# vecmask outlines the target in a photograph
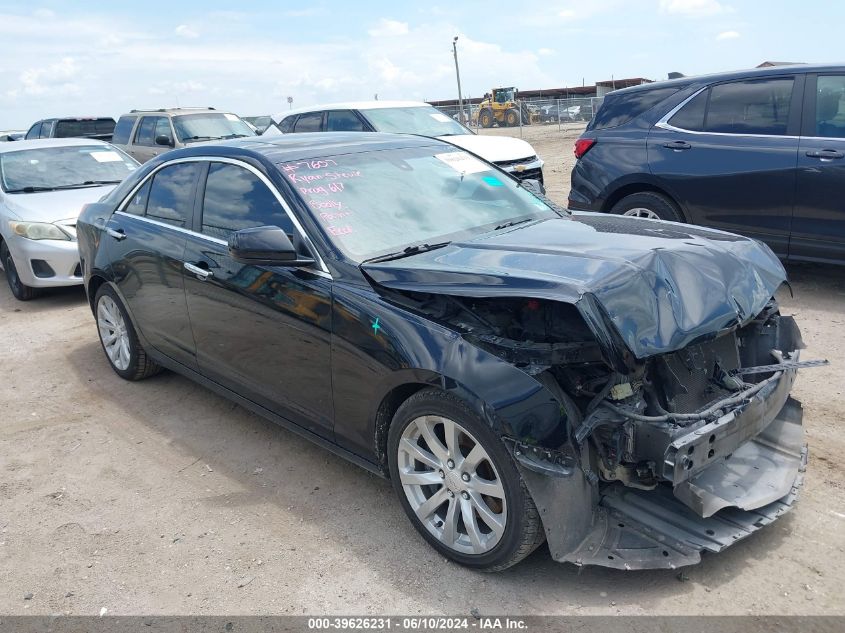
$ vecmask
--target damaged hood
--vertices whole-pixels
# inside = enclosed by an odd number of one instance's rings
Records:
[[[767,246],[745,237],[688,225],[603,214],[585,213],[559,218],[541,220],[454,243],[444,248],[392,261],[363,264],[362,269],[375,284],[396,290],[470,297],[522,297],[560,301],[575,304],[602,346],[617,350],[619,340],[638,358],[674,351],[735,325],[749,321],[762,310],[786,277],[782,264]]]

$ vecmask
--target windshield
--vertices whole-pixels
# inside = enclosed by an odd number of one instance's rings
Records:
[[[512,221],[558,216],[552,209],[509,177],[466,152],[439,145],[434,146],[376,151],[283,163],[279,165],[281,172],[289,179],[329,238],[346,256],[357,262],[398,251],[411,245],[432,244],[467,238]]]
[[[5,192],[28,192],[49,190],[60,188],[72,188],[119,182],[139,165],[136,161],[114,148],[104,145],[48,147],[0,153],[0,179]]]
[[[472,134],[472,132],[450,117],[429,106],[420,106],[416,107],[388,108],[368,109],[361,111],[378,132],[415,134],[434,137],[439,136]]]
[[[223,113],[202,113],[196,114],[174,116],[172,120],[177,136],[181,142],[187,142],[203,140],[216,140],[224,138],[232,138],[240,136],[255,136],[255,131],[235,114]]]

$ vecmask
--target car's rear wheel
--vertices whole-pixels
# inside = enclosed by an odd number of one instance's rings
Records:
[[[503,443],[465,403],[451,394],[435,389],[425,389],[412,396],[397,411],[389,432],[388,455],[391,478],[402,505],[414,526],[435,549],[458,563],[485,571],[498,571],[517,563],[534,550],[545,538],[536,507]]]
[[[117,293],[105,283],[98,290],[95,297],[95,314],[100,340],[106,356],[113,370],[123,379],[135,381],[148,377],[160,371],[161,367],[150,359],[140,344],[135,330]]]
[[[13,296],[20,301],[28,301],[34,298],[38,295],[38,290],[23,283],[19,277],[15,263],[10,251],[4,241],[0,245],[0,259],[2,261],[7,281]]]
[[[615,214],[650,219],[657,219],[678,222],[683,222],[683,217],[674,202],[664,195],[654,192],[639,192],[624,197],[612,207],[611,212]]]

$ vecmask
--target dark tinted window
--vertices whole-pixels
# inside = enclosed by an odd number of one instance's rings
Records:
[[[328,111],[327,117],[326,131],[364,131],[364,126],[360,119],[351,110],[340,110],[336,111]]]
[[[320,130],[322,118],[322,112],[317,112],[315,113],[309,113],[300,115],[294,127],[294,132],[319,132]]]
[[[25,136],[25,139],[35,139],[39,138],[39,135],[41,127],[41,122],[38,122],[30,128]]]
[[[136,133],[135,143],[139,145],[153,145],[154,143],[155,129],[157,121],[160,117],[148,116],[143,117]]]
[[[819,76],[817,82],[816,109],[816,128],[815,135],[820,137],[837,138],[845,138],[845,75],[836,75],[832,76]]]
[[[203,202],[202,233],[225,240],[232,232],[245,228],[261,226],[278,226],[289,234],[293,233],[292,223],[279,202],[266,185],[256,176],[244,168],[228,164],[212,163],[209,170]]]
[[[705,121],[705,130],[709,132],[778,135],[786,134],[793,83],[793,78],[780,78],[763,80],[731,82],[712,86]]]
[[[192,213],[194,187],[200,164],[192,162],[172,165],[161,170],[154,176],[147,204],[146,215],[151,218],[181,227],[185,227]]]
[[[682,86],[674,87],[667,87],[643,90],[625,94],[615,95],[611,93],[605,97],[602,105],[596,114],[588,129],[599,129],[615,127],[625,123],[645,112],[678,91]]]
[[[136,116],[122,116],[118,121],[114,129],[112,141],[115,144],[128,144],[133,127],[138,117]]]
[[[282,133],[288,133],[292,131],[293,126],[295,119],[296,121],[296,116],[289,116],[282,120],[282,122],[277,126]]]
[[[56,130],[54,136],[58,138],[96,136],[107,136],[112,134],[115,127],[115,121],[110,118],[104,118],[102,119],[80,120],[61,120],[56,123]]]
[[[151,184],[151,180],[148,180],[136,193],[129,201],[124,209],[125,212],[135,215],[143,216],[146,210],[147,202]]]
[[[672,126],[686,130],[699,131],[703,131],[705,112],[709,90],[704,90],[695,97],[680,109],[668,122]]]
[[[42,138],[51,138],[53,135],[53,129],[55,125],[55,120],[49,120],[44,122],[43,120],[39,137]]]

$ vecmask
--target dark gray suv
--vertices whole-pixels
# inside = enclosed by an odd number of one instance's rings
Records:
[[[765,241],[781,258],[845,263],[845,74],[845,66],[794,65],[672,80],[611,92],[574,147],[578,160],[573,170],[569,205],[572,210],[591,210],[699,224],[743,234]]]

